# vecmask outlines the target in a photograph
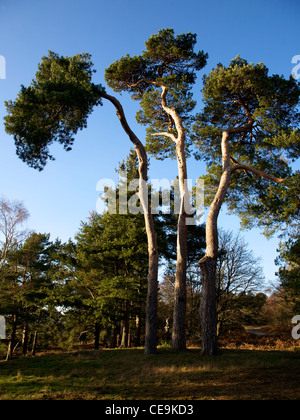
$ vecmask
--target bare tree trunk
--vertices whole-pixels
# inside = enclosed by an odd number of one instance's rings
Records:
[[[123,320],[121,323],[121,342],[120,346],[121,348],[125,348],[126,346],[126,341],[127,343],[126,336],[126,330],[125,323]]]
[[[154,222],[148,197],[147,183],[148,177],[148,161],[146,152],[143,145],[128,125],[121,103],[114,97],[103,93],[102,97],[108,100],[116,107],[118,117],[124,130],[134,145],[138,157],[139,165],[139,191],[138,195],[143,209],[148,245],[148,254],[149,258],[148,271],[148,284],[146,308],[145,347],[145,354],[155,354],[157,351],[157,302],[158,280],[158,260],[157,235],[154,226]]]
[[[121,323],[122,336],[121,345],[122,348],[126,348],[128,347],[129,335],[129,320],[127,315],[126,317]]]
[[[95,322],[94,337],[94,349],[97,350],[99,349],[100,333],[100,324],[99,322]]]
[[[140,315],[136,315],[136,324],[134,342],[134,346],[136,347],[140,347],[141,335],[141,319]]]
[[[113,325],[111,328],[111,335],[110,344],[110,348],[116,348],[117,346],[117,338],[116,327]]]
[[[28,322],[26,322],[23,329],[22,338],[22,354],[25,355],[27,354],[28,344],[29,333],[29,329]]]
[[[182,351],[186,350],[186,335],[185,331],[186,327],[186,280],[187,258],[187,226],[186,219],[189,206],[189,193],[187,185],[187,169],[185,151],[186,138],[185,133],[181,119],[174,108],[169,108],[166,102],[167,87],[161,85],[162,89],[161,99],[162,97],[162,107],[174,122],[177,132],[177,137],[169,133],[158,133],[161,135],[165,135],[171,138],[176,143],[176,153],[178,168],[180,194],[181,198],[177,229],[177,259],[175,279],[175,286],[174,305],[172,339],[172,348],[178,351]]]
[[[9,341],[8,346],[6,358],[6,361],[11,360],[13,356],[13,352],[11,344],[11,341]]]
[[[9,343],[8,348],[6,359],[7,360],[12,360],[13,358],[13,354],[15,347],[16,338],[17,320],[17,316],[18,315],[14,314],[12,320],[12,328],[11,335]]]
[[[182,213],[179,217],[177,235],[177,261],[175,279],[174,302],[173,322],[172,337],[172,348],[178,351],[182,351],[186,350],[186,336],[185,332],[186,324],[186,277],[187,255],[187,227],[185,221],[185,217]]]
[[[32,356],[35,356],[36,352],[37,344],[37,340],[38,334],[36,330],[34,333],[34,335],[32,349],[32,353],[31,351]]]
[[[157,313],[158,299],[157,295],[158,289],[158,252],[154,246],[149,253],[149,262],[148,285],[147,293],[146,310],[145,339],[145,354],[148,355],[155,354],[157,351]],[[155,242],[156,240],[156,234],[155,236]]]
[[[215,279],[216,273],[216,259],[212,258],[206,258],[205,261],[199,262],[201,270],[202,293],[200,307],[201,334],[202,344],[202,354],[211,356],[218,354],[217,325],[216,295]]]
[[[229,133],[224,131],[222,139],[222,149],[223,171],[217,192],[211,205],[209,211],[206,224],[206,254],[199,262],[201,272],[202,294],[200,308],[201,331],[202,345],[202,354],[211,356],[218,354],[217,328],[216,286],[216,271],[217,259],[219,254],[218,245],[218,229],[217,224],[218,216],[229,186],[231,173],[230,162],[229,139]]]
[[[130,348],[131,346],[131,334],[130,327],[128,333],[128,338],[127,347]]]

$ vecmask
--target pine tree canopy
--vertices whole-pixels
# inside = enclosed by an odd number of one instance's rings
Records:
[[[16,100],[5,102],[8,114],[5,118],[5,125],[6,131],[14,136],[17,155],[30,166],[41,171],[49,159],[54,160],[49,151],[49,146],[55,141],[61,143],[66,151],[71,150],[75,135],[79,129],[86,127],[88,117],[95,105],[101,105],[100,93],[104,91],[101,85],[94,85],[91,80],[93,73],[91,58],[89,54],[78,54],[72,57],[63,57],[49,50],[49,55],[43,58],[38,67],[36,77],[28,87],[22,86]]]
[[[146,50],[139,56],[131,57],[127,55],[109,66],[106,70],[105,78],[108,85],[116,91],[127,91],[137,94],[142,94],[147,90],[151,90],[151,86],[146,81],[156,82],[170,87],[175,84],[195,84],[196,76],[195,70],[201,70],[206,64],[208,55],[201,51],[195,54],[194,49],[196,42],[196,34],[189,33],[175,36],[173,29],[165,29],[159,31],[157,35],[153,35],[145,42]]]
[[[198,157],[206,161],[208,165],[208,173],[205,177],[207,189],[206,196],[208,205],[214,196],[222,170],[221,140],[223,132],[227,131],[229,135],[230,151],[230,160],[233,165],[242,165],[257,169],[256,173],[242,168],[233,173],[230,187],[226,198],[229,209],[240,214],[243,225],[248,227],[256,224],[271,228],[283,221],[287,222],[296,216],[300,207],[299,189],[300,181],[299,171],[293,171],[292,163],[300,156],[300,111],[299,106],[300,84],[293,77],[287,80],[282,76],[270,75],[266,65],[249,63],[237,56],[227,68],[220,64],[204,77],[203,99],[205,105],[202,112],[198,114],[194,130],[194,140],[198,150]],[[258,171],[277,178],[278,184],[263,176],[259,176]]]
[[[202,69],[206,64],[208,55],[202,51],[196,53],[194,49],[196,44],[196,34],[191,33],[175,35],[173,29],[164,29],[153,35],[145,42],[146,49],[141,55],[132,57],[126,55],[113,63],[105,70],[105,79],[109,87],[113,88],[115,92],[126,91],[132,94],[132,98],[140,101],[141,108],[137,115],[137,121],[147,127],[146,146],[148,151],[160,160],[166,157],[175,157],[175,149],[174,142],[166,136],[160,136],[156,133],[163,131],[176,135],[174,121],[162,107],[161,88],[167,89],[166,100],[168,107],[174,108],[182,120],[186,132],[191,121],[191,112],[195,107],[196,103],[192,98],[191,89],[196,80],[196,72]],[[187,138],[187,147],[191,144]]]

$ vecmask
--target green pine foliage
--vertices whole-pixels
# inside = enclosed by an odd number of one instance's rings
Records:
[[[129,305],[131,313],[140,312],[145,300],[147,284],[147,243],[142,219],[125,215],[100,215],[92,213],[88,222],[83,224],[76,238],[76,250],[75,255],[77,262],[77,269],[76,278],[72,285],[72,289],[78,290],[84,295],[80,297],[86,305],[92,307],[94,311],[94,317],[105,324],[122,320]]]
[[[175,158],[175,147],[174,142],[164,136],[153,136],[154,133],[165,132],[176,134],[174,123],[170,117],[162,108],[160,87],[165,86],[168,90],[166,99],[169,107],[174,108],[182,120],[187,133],[191,122],[192,112],[196,104],[192,97],[191,89],[196,80],[196,72],[206,65],[208,55],[202,51],[195,53],[196,35],[191,33],[175,35],[173,29],[164,29],[153,35],[145,42],[146,50],[139,56],[131,57],[127,55],[111,64],[105,71],[105,79],[108,85],[117,92],[126,91],[132,94],[132,98],[140,101],[141,108],[138,112],[136,118],[139,123],[146,126],[146,144],[147,150],[160,160],[166,157]],[[187,134],[187,141],[186,153],[189,154],[190,139]]]
[[[285,292],[285,296],[286,300],[289,305],[293,309],[292,313],[294,314],[299,313],[300,307],[300,246],[299,231],[291,237],[284,243],[280,243],[280,256],[277,260],[277,263],[281,265],[278,273],[280,281],[280,286]]]
[[[48,160],[54,159],[49,150],[49,146],[55,141],[61,143],[66,151],[71,150],[75,135],[79,129],[83,129],[87,124],[87,119],[94,106],[101,104],[100,94],[104,89],[99,85],[94,85],[91,81],[93,72],[90,54],[78,54],[72,57],[63,57],[49,50],[49,55],[43,58],[38,67],[36,77],[28,87],[22,86],[16,100],[6,102],[7,114],[5,118],[5,125],[6,131],[14,136],[17,155],[30,166],[36,169],[42,170]]]
[[[194,129],[194,141],[198,151],[198,157],[207,162],[207,175],[204,176],[207,189],[206,204],[210,204],[215,194],[221,174],[221,140],[223,131],[230,130],[230,151],[232,162],[247,165],[279,178],[285,179],[284,183],[279,185],[267,179],[246,171],[236,171],[231,178],[231,183],[226,199],[229,210],[241,216],[242,226],[247,227],[258,225],[266,228],[266,233],[271,234],[280,224],[290,222],[298,214],[300,206],[299,195],[299,171],[292,170],[292,164],[300,156],[300,112],[299,107],[300,85],[292,78],[286,80],[283,76],[271,75],[265,65],[249,63],[237,56],[227,68],[220,64],[208,75],[204,76],[204,86],[203,91],[204,107],[202,112],[198,114]]]

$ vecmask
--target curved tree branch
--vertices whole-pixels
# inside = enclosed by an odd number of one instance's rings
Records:
[[[142,165],[142,177],[144,181],[147,181],[147,157],[146,152],[142,143],[131,129],[126,119],[125,114],[123,108],[121,104],[115,97],[105,93],[102,93],[101,96],[105,99],[109,100],[115,107],[117,112],[118,117],[124,130],[134,145],[138,153],[139,164]]]
[[[232,173],[236,170],[243,170],[247,172],[251,172],[255,173],[255,174],[270,180],[280,184],[284,183],[285,179],[276,177],[272,175],[266,173],[266,172],[258,170],[258,169],[250,167],[250,166],[242,164],[237,164],[233,166],[231,166],[231,173]]]
[[[150,134],[153,136],[163,136],[171,138],[176,144],[177,140],[174,134],[166,132],[159,132],[157,133]]]
[[[239,165],[239,162],[231,156],[230,155],[230,160],[235,164]],[[252,178],[252,173],[251,175],[248,171],[244,170],[243,170],[246,175],[250,178]]]

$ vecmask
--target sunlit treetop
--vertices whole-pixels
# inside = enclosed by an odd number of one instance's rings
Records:
[[[156,136],[154,139],[153,134],[163,131],[176,134],[174,123],[168,114],[163,110],[161,102],[161,86],[167,88],[166,102],[169,107],[175,109],[183,122],[184,128],[188,131],[191,115],[196,103],[192,98],[191,90],[196,80],[197,74],[206,64],[208,55],[202,51],[195,52],[196,42],[196,34],[191,33],[175,35],[173,29],[164,29],[151,36],[145,43],[146,49],[138,56],[131,57],[127,55],[112,63],[105,71],[105,79],[108,85],[117,92],[126,91],[130,93],[133,99],[140,101],[141,108],[137,115],[137,121],[147,127],[147,133],[146,140],[147,150],[158,158],[175,157],[175,144],[169,138]],[[187,145],[186,152],[191,143],[187,137]]]
[[[140,99],[139,95],[152,88],[151,84],[142,81],[144,80],[163,84],[169,87],[175,84],[182,83],[187,85],[195,83],[196,77],[196,71],[201,70],[206,64],[208,55],[202,51],[194,52],[194,48],[196,44],[196,34],[189,33],[175,36],[173,29],[165,29],[159,31],[157,35],[152,35],[145,43],[146,49],[141,55],[132,57],[127,55],[112,63],[106,70],[105,75],[105,79],[108,85],[116,91],[128,91],[135,94]]]
[[[247,156],[251,159],[257,157],[259,153],[274,154],[278,157],[284,152],[288,158],[293,160],[299,157],[300,150],[299,141],[300,111],[299,107],[300,85],[291,77],[288,81],[282,76],[270,75],[267,67],[262,63],[254,65],[237,56],[227,68],[220,64],[207,76],[204,76],[203,100],[205,105],[203,111],[199,113],[195,128],[198,138],[197,145],[203,153],[208,161],[212,158],[220,157],[220,138],[223,130],[231,129],[231,147],[232,153]],[[212,156],[212,150],[216,151]],[[244,127],[247,129],[238,130]]]

